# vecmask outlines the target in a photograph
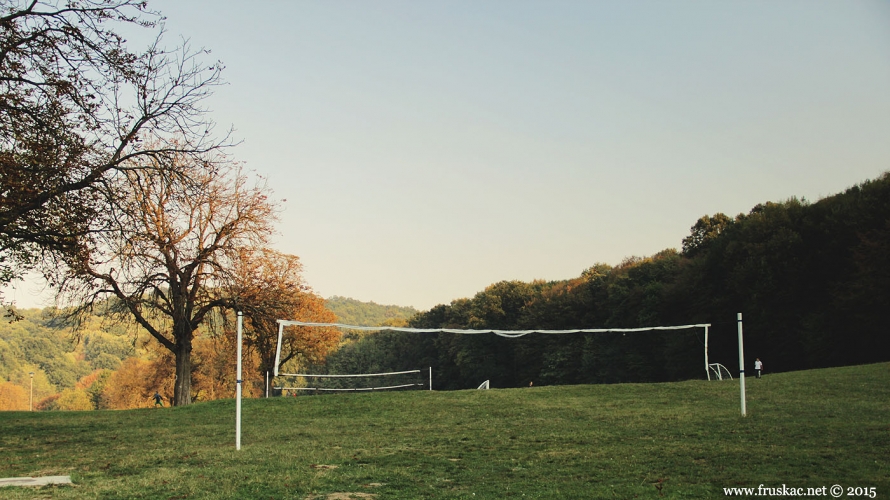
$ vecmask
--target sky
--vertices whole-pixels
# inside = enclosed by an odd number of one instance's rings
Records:
[[[814,201],[890,171],[890,2],[848,1],[460,1],[271,1],[256,3],[214,0],[150,0],[149,6],[163,12],[170,45],[183,37],[225,64],[225,82],[207,103],[220,130],[235,127],[235,158],[267,180],[275,198],[284,201],[274,248],[301,257],[306,281],[319,294],[425,309],[473,295],[498,280],[571,279],[598,262],[615,265],[630,256],[648,256],[667,248],[678,248],[697,218],[721,212],[733,216],[763,202],[802,198]],[[35,286],[25,283],[5,295],[27,308],[41,297]]]

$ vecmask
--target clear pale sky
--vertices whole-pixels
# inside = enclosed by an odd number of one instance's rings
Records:
[[[221,130],[232,125],[241,141],[233,155],[267,178],[276,198],[285,199],[276,249],[301,256],[307,281],[319,294],[424,308],[474,294],[497,280],[567,279],[600,261],[614,265],[630,255],[647,256],[666,248],[678,248],[696,220],[704,214],[748,212],[756,203],[800,197],[815,201],[890,170],[890,3],[861,1],[673,1],[271,1],[263,2],[152,0],[150,6],[164,12],[171,45],[181,34],[225,63],[227,83],[208,103]],[[22,287],[6,295],[26,307],[33,297]]]

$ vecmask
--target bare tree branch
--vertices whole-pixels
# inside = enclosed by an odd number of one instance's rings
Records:
[[[158,30],[162,17],[138,0],[66,0],[27,1],[3,0],[0,4],[0,282],[7,282],[55,252],[74,252],[78,238],[116,225],[108,215],[120,196],[108,186],[120,187],[118,179],[129,171],[171,165],[170,158],[188,156],[199,158],[231,144],[228,134],[215,138],[214,126],[203,103],[221,81],[222,65],[216,61],[206,64],[207,50],[191,48],[186,39],[170,50],[164,47],[164,32],[160,28],[153,43],[142,51],[133,51],[115,30],[128,25]],[[187,183],[192,172],[168,170],[163,174]]]
[[[63,295],[72,302],[87,304],[112,298],[120,302],[128,314],[174,355],[176,362],[175,404],[189,404],[191,400],[191,347],[195,332],[212,311],[236,307],[240,302],[234,282],[239,259],[245,248],[265,247],[276,217],[275,207],[270,203],[265,185],[258,181],[254,183],[236,165],[220,154],[196,163],[191,154],[171,158],[173,165],[157,164],[151,168],[126,170],[118,178],[118,191],[127,195],[116,202],[118,225],[79,240],[79,252],[64,253],[65,263],[56,279]],[[184,183],[174,176],[164,175],[167,171],[188,172],[190,183]],[[212,168],[203,168],[210,161]]]

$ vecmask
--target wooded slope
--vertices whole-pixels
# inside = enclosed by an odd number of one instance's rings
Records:
[[[471,298],[454,300],[413,317],[410,324],[419,327],[489,328],[510,329],[546,328],[550,329],[624,327],[710,323],[710,360],[738,370],[736,312],[744,315],[746,358],[750,366],[758,356],[772,372],[876,362],[890,360],[890,223],[890,173],[874,179],[813,203],[797,199],[759,204],[745,214],[704,216],[694,225],[681,250],[668,249],[646,258],[629,258],[617,266],[597,263],[572,280],[545,282],[506,281],[493,284]],[[430,335],[384,333],[366,338],[329,358],[329,369],[352,372],[407,369],[431,365],[446,388],[470,388],[489,378],[498,387],[557,384],[674,380],[705,377],[702,330],[694,333],[663,333],[545,336],[536,334],[517,339],[446,334]]]

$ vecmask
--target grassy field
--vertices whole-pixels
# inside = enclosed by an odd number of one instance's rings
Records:
[[[234,449],[234,400],[196,404],[185,408],[90,412],[0,412],[0,477],[71,475],[74,485],[37,488],[0,487],[0,498],[301,498],[322,499],[355,498],[400,499],[425,498],[724,498],[723,487],[791,486],[815,488],[837,484],[846,487],[875,487],[876,498],[890,498],[890,363],[769,375],[760,380],[748,379],[748,418],[740,417],[738,381],[548,387],[486,391],[370,393],[244,401],[242,451]]]

